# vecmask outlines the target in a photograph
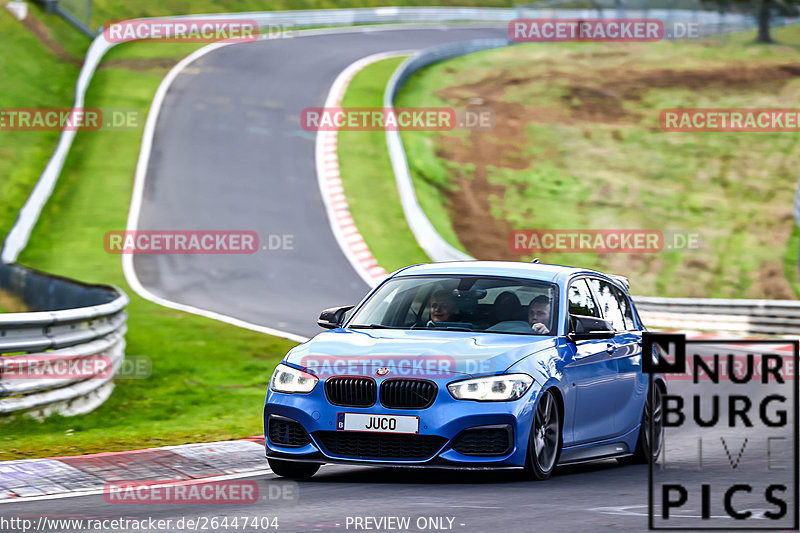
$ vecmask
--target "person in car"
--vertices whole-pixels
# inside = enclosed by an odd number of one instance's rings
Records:
[[[504,293],[497,297],[499,301],[495,307],[496,318],[501,320],[494,325],[488,328],[487,331],[522,333],[528,333],[532,332],[536,334],[550,335],[549,329],[551,301],[546,295],[540,295],[532,300],[527,309],[527,317],[525,317],[525,311],[522,307],[523,316],[519,318],[514,318],[512,313],[506,311],[513,310],[514,303],[510,296],[517,297],[510,293],[506,297]]]
[[[550,299],[544,295],[539,295],[531,301],[528,311],[528,322],[531,326],[534,332],[538,334],[549,334],[549,330],[546,324],[550,323],[550,310],[551,306]]]
[[[430,320],[429,324],[434,325],[439,322],[456,322],[459,312],[458,304],[455,297],[451,291],[445,290],[439,290],[432,295],[430,305]],[[431,322],[435,324],[430,324]]]

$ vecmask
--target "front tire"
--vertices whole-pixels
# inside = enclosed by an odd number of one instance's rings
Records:
[[[526,465],[526,471],[535,481],[547,480],[555,469],[560,455],[562,442],[560,413],[557,400],[552,392],[546,390],[542,395],[537,405],[531,429]]]
[[[279,476],[292,479],[307,479],[313,476],[319,469],[322,464],[290,461],[268,458],[268,462],[273,472]]]

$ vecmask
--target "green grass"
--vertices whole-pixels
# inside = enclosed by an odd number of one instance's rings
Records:
[[[91,21],[93,27],[104,25],[107,21],[133,18],[188,14],[267,11],[278,10],[350,8],[357,7],[452,5],[452,3],[445,0],[353,0],[273,0],[266,2],[255,0],[193,0],[189,3],[185,0],[164,0],[157,2],[130,2],[122,0],[93,0],[93,7]],[[514,3],[510,0],[461,0],[455,5],[462,6],[513,7]],[[78,6],[85,6],[84,0],[68,0],[68,3]],[[83,20],[83,7],[76,7],[72,11],[80,13]]]
[[[800,160],[797,133],[662,133],[657,125],[660,109],[678,107],[795,107],[800,95],[800,77],[789,79],[776,74],[782,65],[800,62],[800,27],[776,29],[777,46],[752,45],[752,34],[728,36],[724,44],[716,41],[626,45],[574,44],[522,45],[478,53],[434,65],[414,74],[398,97],[397,106],[464,106],[468,98],[481,97],[498,112],[498,126],[492,132],[417,132],[403,135],[421,204],[439,231],[451,242],[456,238],[448,221],[464,214],[445,200],[458,178],[474,179],[478,167],[488,184],[503,191],[491,197],[491,217],[513,228],[647,228],[701,232],[705,248],[690,253],[628,254],[536,254],[542,261],[608,270],[632,277],[635,293],[680,296],[793,298],[797,293],[797,233],[791,211]],[[507,233],[490,234],[494,242],[469,251],[480,258],[493,259],[507,251]],[[753,70],[752,80],[725,83],[702,77],[707,70],[734,77],[745,68]],[[701,82],[664,81],[667,68],[678,78],[706,80]]]
[[[82,60],[91,43],[90,39],[61,17],[53,14],[46,14],[42,6],[31,1],[29,4],[29,15],[36,18],[46,25],[50,35],[65,51],[73,57]]]
[[[0,107],[46,107],[71,105],[73,87],[78,75],[78,67],[63,63],[19,22],[3,9],[0,13],[0,33],[3,37],[3,52],[0,56],[0,70],[4,78]],[[59,136],[59,132],[10,131],[0,128],[0,243],[17,218],[19,210],[26,200],[53,151]]]
[[[124,281],[119,256],[106,253],[103,248],[103,233],[125,227],[142,131],[79,132],[53,196],[46,207],[20,262],[43,270],[90,282],[110,283],[121,287],[130,297],[126,355],[149,357],[152,361],[152,375],[147,379],[119,379],[111,398],[93,413],[69,418],[54,416],[40,422],[20,415],[0,421],[0,460],[86,453],[243,437],[262,433],[261,413],[268,380],[276,363],[295,343],[154,305],[136,296]],[[117,68],[99,69],[87,95],[87,106],[132,107],[147,111],[152,97],[166,70],[162,68],[135,72]],[[124,47],[142,47],[142,56],[154,53],[147,48],[158,44],[125,44],[109,53],[108,60],[131,52]]]
[[[343,184],[355,223],[374,255],[380,258],[380,265],[390,272],[411,264],[429,262],[428,257],[418,245],[406,223],[396,186],[383,131],[341,131],[338,135],[338,155]],[[391,58],[371,64],[358,73],[350,83],[343,99],[343,107],[368,107],[381,108],[385,86],[392,73],[404,58]]]

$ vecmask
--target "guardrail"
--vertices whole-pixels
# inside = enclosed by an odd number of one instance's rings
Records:
[[[648,327],[658,328],[701,330],[732,334],[734,336],[754,334],[779,335],[800,333],[800,302],[791,300],[709,299],[643,297],[632,296],[642,319]]]
[[[100,285],[90,285],[36,271],[13,264],[0,264],[0,287],[21,299],[32,312],[0,314],[0,354],[8,354],[0,357],[0,414],[33,410],[45,414],[56,411],[66,415],[80,414],[92,410],[106,399],[113,388],[113,379],[124,360],[127,296],[117,288]],[[19,365],[14,358],[23,354],[31,354],[24,357],[29,368],[34,365],[53,367],[60,364],[73,367],[83,359],[101,356],[108,366],[97,366],[96,373],[77,375],[66,373],[61,377],[51,373],[39,378],[32,374],[27,376],[11,370]],[[16,379],[6,378],[10,372]]]

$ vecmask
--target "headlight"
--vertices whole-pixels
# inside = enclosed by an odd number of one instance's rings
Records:
[[[508,374],[472,379],[450,383],[447,387],[453,397],[460,400],[507,401],[515,400],[523,396],[533,382],[533,378],[525,374]]]
[[[308,393],[313,390],[318,381],[316,377],[308,373],[288,366],[280,363],[276,368],[271,379],[270,387],[274,392],[291,393]]]

